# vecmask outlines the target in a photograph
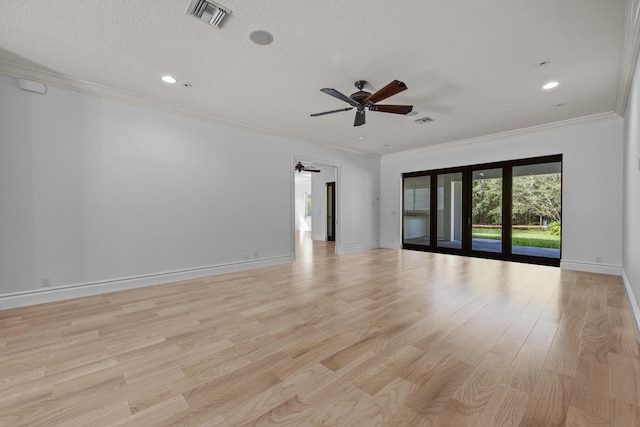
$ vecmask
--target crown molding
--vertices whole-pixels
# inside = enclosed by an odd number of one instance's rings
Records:
[[[555,122],[524,128],[461,140],[444,143],[426,147],[387,154],[382,156],[382,160],[416,155],[422,153],[443,150],[485,142],[493,141],[516,136],[531,134],[554,129],[576,126],[582,124],[606,121],[622,118],[616,112],[607,112],[587,116]]]
[[[0,74],[16,78],[25,78],[45,83],[52,86],[102,98],[187,117],[219,123],[242,129],[314,144],[379,160],[382,156],[371,153],[352,149],[328,143],[292,133],[283,132],[275,129],[250,125],[228,118],[178,104],[94,83],[76,79],[52,72],[40,70],[35,68],[0,60]]]
[[[640,48],[640,0],[627,0],[627,9],[625,15],[622,50],[619,67],[618,84],[614,111],[621,116],[625,116],[630,91],[634,76]]]
[[[381,160],[467,145],[536,132],[598,121],[610,120],[621,116],[617,107],[622,98],[620,93],[626,93],[624,100],[625,107],[635,67],[635,61],[626,83],[620,78],[615,111],[603,113],[498,133],[462,140],[443,143],[431,146],[381,155],[340,146],[306,137],[269,128],[253,126],[224,117],[208,113],[204,111],[142,95],[72,78],[55,73],[0,60],[0,74],[18,78],[26,78],[49,84],[56,87],[116,101],[191,118],[219,123],[242,129],[314,144],[341,151]],[[636,59],[640,45],[640,6],[640,0],[629,0],[628,4],[635,4],[636,19],[632,20],[635,29],[633,33],[637,40],[633,45]],[[620,84],[626,89],[621,89]]]

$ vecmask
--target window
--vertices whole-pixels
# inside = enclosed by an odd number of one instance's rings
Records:
[[[305,218],[313,216],[312,215],[312,200],[311,193],[306,193],[305,191],[304,195],[305,205]]]

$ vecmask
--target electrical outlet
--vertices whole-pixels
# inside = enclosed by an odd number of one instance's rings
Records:
[[[42,277],[41,280],[41,287],[49,287],[51,286],[51,282],[49,277]]]

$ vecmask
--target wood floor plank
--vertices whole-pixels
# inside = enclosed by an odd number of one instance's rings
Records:
[[[612,397],[610,400],[611,416],[611,426],[620,427],[632,426],[640,420],[640,406],[625,402]]]
[[[211,426],[266,425],[425,426],[598,425],[633,426],[640,417],[640,348],[624,288],[618,277],[521,264],[421,252],[381,249],[335,255],[333,243],[312,241],[296,235],[297,262],[287,264],[33,306],[0,311],[0,425],[60,425]]]
[[[514,426],[519,425],[524,414],[528,403],[528,395],[512,388],[500,385],[495,391],[482,411],[475,420],[476,425],[485,426]]]
[[[401,378],[397,378],[389,383],[374,396],[369,404],[361,408],[350,418],[346,421],[346,425],[353,426],[385,426],[390,424],[392,419],[398,414],[412,394],[419,388],[414,384]]]
[[[521,426],[561,426],[565,424],[569,406],[570,394],[570,377],[558,373],[544,370],[538,375],[534,389],[529,398],[526,411],[521,422]]]
[[[619,400],[624,401],[640,407],[640,360],[621,355],[614,353],[609,353],[608,357],[609,365],[609,380],[610,396]]]
[[[601,427],[610,426],[609,419],[601,419],[596,417],[590,413],[577,408],[573,406],[570,406],[567,413],[567,417],[565,425],[568,427]]]
[[[226,405],[222,410],[222,414],[227,422],[232,425],[243,425],[252,420],[261,418],[265,414],[269,413],[297,396],[301,391],[305,390],[309,383],[317,383],[319,377],[327,374],[327,368],[320,364],[316,364],[308,368],[302,369],[292,374],[277,384],[249,399],[243,399],[238,401],[231,405]],[[299,399],[294,401],[299,403]]]
[[[473,370],[473,366],[461,361],[451,358],[438,370],[428,382],[421,386],[408,402],[406,406],[417,414],[426,417],[436,417],[438,413],[455,393]]]
[[[453,398],[466,405],[477,410],[484,408],[497,388],[498,388],[507,372],[510,362],[489,352],[485,357],[466,379],[453,396]]]
[[[609,398],[610,394],[609,385],[609,367],[607,362],[602,363],[589,357],[581,357],[578,364],[576,375],[572,380],[571,399],[571,405],[596,419],[606,420],[610,420],[609,407]]]

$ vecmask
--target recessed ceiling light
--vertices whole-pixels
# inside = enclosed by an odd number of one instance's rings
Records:
[[[166,75],[162,77],[162,80],[167,83],[172,84],[176,83],[177,80],[173,77],[169,75]]]
[[[266,31],[262,30],[253,30],[249,35],[250,40],[254,43],[260,45],[268,45],[272,43],[273,39],[273,35]]]
[[[361,140],[365,137],[361,136],[358,136],[357,139],[359,140]]]
[[[541,87],[545,90],[549,90],[555,88],[559,85],[559,82],[555,81],[551,81],[547,83]]]

